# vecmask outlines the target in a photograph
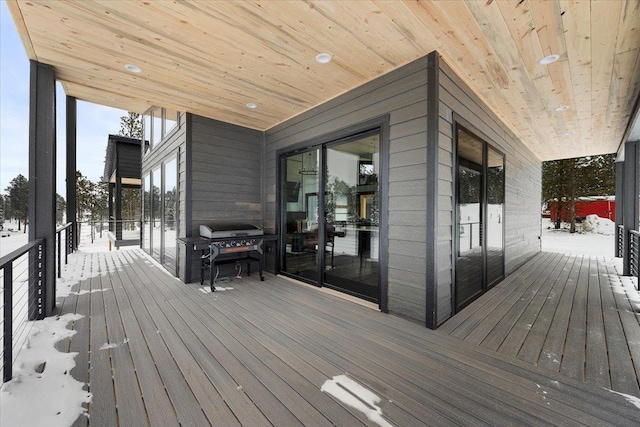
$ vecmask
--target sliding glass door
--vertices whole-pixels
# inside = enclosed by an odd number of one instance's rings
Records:
[[[503,224],[504,210],[504,156],[492,148],[485,142],[459,125],[457,130],[456,217],[456,246],[457,250],[456,267],[455,300],[456,310],[462,309],[504,276]]]
[[[302,279],[317,284],[318,280],[318,258],[317,260],[319,231],[318,218],[319,164],[319,149],[315,149],[308,151],[290,155],[283,160],[283,175],[281,192],[282,196],[282,215],[284,252],[282,271]]]
[[[324,243],[325,252],[324,273],[324,284],[371,301],[378,301],[378,268],[379,184],[378,179],[380,168],[379,145],[379,134],[375,133],[325,147],[326,165],[324,177],[325,198],[324,205],[325,224]]]
[[[281,204],[282,262],[281,269],[283,273],[320,286],[327,286],[375,302],[379,301],[379,207],[380,133],[376,131],[333,142],[305,151],[288,154],[281,159]]]

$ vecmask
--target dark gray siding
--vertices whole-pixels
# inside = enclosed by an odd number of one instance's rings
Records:
[[[265,138],[264,224],[268,232],[276,232],[276,191],[277,151],[306,141],[322,139],[330,135],[345,132],[352,126],[387,115],[389,120],[388,259],[388,312],[422,321],[425,319],[426,282],[425,278],[426,250],[426,191],[427,83],[427,58],[422,58],[389,74],[385,75],[267,131]]]
[[[162,162],[169,160],[178,155],[178,169],[179,173],[178,180],[178,237],[186,237],[186,231],[185,225],[187,221],[185,205],[186,195],[186,172],[187,168],[186,159],[186,137],[187,133],[186,114],[181,114],[179,126],[173,129],[160,144],[157,144],[143,156],[142,163],[142,175],[151,174],[152,170],[160,166]],[[178,276],[184,280],[185,264],[185,249],[183,245],[178,245]]]
[[[453,163],[454,148],[453,131],[454,113],[469,123],[487,138],[488,143],[504,153],[506,158],[505,171],[506,175],[505,214],[505,271],[507,275],[540,250],[541,217],[540,212],[541,190],[541,162],[513,134],[445,63],[441,60],[439,80],[440,85],[439,126],[439,154],[438,243],[437,247],[438,269],[438,319],[440,323],[450,317],[452,304],[451,296],[452,284],[452,251],[454,210]]]
[[[141,167],[140,156],[141,158],[141,149],[139,144],[119,143],[117,146],[117,153],[118,157],[117,162],[117,168],[116,172],[119,176],[136,178],[140,177]]]
[[[245,223],[262,226],[261,182],[262,170],[262,150],[263,132],[253,130],[198,116],[192,114],[190,131],[191,143],[191,236],[198,236],[200,224],[210,222]],[[199,277],[199,254],[193,254],[192,273],[192,281]]]

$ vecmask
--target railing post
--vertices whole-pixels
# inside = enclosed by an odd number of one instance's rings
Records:
[[[32,259],[35,267],[34,270],[34,277],[29,276],[29,320],[39,320],[45,317],[44,302],[44,290],[43,290],[46,278],[46,272],[45,265],[46,253],[45,240],[42,239],[33,250],[37,250]]]
[[[57,254],[57,278],[61,278],[61,230],[56,233]]]
[[[12,299],[13,291],[13,261],[9,265],[4,267],[3,300],[4,307],[3,310],[3,382],[6,382],[12,379],[12,360],[13,356],[12,352],[13,340],[13,303]]]

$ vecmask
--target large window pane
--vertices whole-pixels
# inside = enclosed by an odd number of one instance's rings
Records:
[[[325,284],[372,301],[378,301],[378,267],[379,185],[378,178],[380,170],[379,151],[379,134],[375,133],[358,139],[326,147],[326,171],[324,178],[325,196],[324,200],[325,212],[325,240],[324,248]]]
[[[151,240],[152,252],[152,256],[160,262],[160,252],[162,243],[161,240],[161,224],[162,220],[161,215],[161,172],[160,167],[152,171],[151,213],[152,235]]]
[[[151,242],[150,238],[151,234],[151,188],[150,177],[148,174],[143,177],[143,212],[142,217],[143,221],[142,238],[142,247],[147,253],[151,253]]]
[[[162,122],[161,108],[157,108],[152,111],[152,146],[155,146],[160,143],[163,137],[162,128],[163,123]]]
[[[503,260],[504,252],[503,228],[504,206],[504,156],[489,147],[488,152],[487,187],[487,216],[486,220],[487,234],[486,245],[487,243],[487,282],[490,287],[495,282],[503,278],[504,274],[504,264]]]
[[[284,176],[281,192],[284,206],[283,221],[285,249],[284,254],[283,271],[317,283],[318,279],[317,253],[318,247],[318,185],[319,181],[318,150],[314,150],[306,153],[295,154],[283,160]]]
[[[165,164],[164,179],[164,264],[171,272],[175,272],[177,242],[177,187],[178,178],[177,167],[177,160],[175,158]]]
[[[482,204],[482,187],[483,143],[461,129],[458,131],[457,160],[457,222],[456,226],[458,251],[456,266],[456,299],[458,307],[463,306],[483,291],[483,284],[482,275],[483,271]]]

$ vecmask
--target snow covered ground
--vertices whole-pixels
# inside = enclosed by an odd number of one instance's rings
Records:
[[[78,318],[71,315],[53,317],[33,323],[32,331],[14,366],[14,379],[2,385],[0,389],[0,426],[21,426],[44,425],[51,427],[71,425],[78,416],[83,413],[82,403],[90,401],[92,395],[83,389],[84,384],[74,380],[69,373],[73,367],[75,354],[61,353],[54,348],[55,343],[74,334],[66,326]],[[588,225],[581,228],[590,232],[570,234],[567,229],[555,230],[549,220],[542,220],[542,250],[556,252],[614,257],[614,228],[607,219],[591,218]],[[0,239],[0,254],[6,254],[27,243],[27,234],[17,232]],[[92,243],[86,226],[79,250],[85,252],[107,250],[106,234]],[[76,283],[58,282],[58,292],[60,296],[69,294]],[[39,405],[32,405],[35,400]]]
[[[615,231],[615,227],[613,222],[607,219],[589,215],[579,228],[579,232],[572,234],[569,233],[568,226],[564,223],[560,230],[555,230],[552,222],[547,219],[543,219],[542,226],[542,250],[550,252],[558,252],[570,254],[603,256],[614,257]]]

